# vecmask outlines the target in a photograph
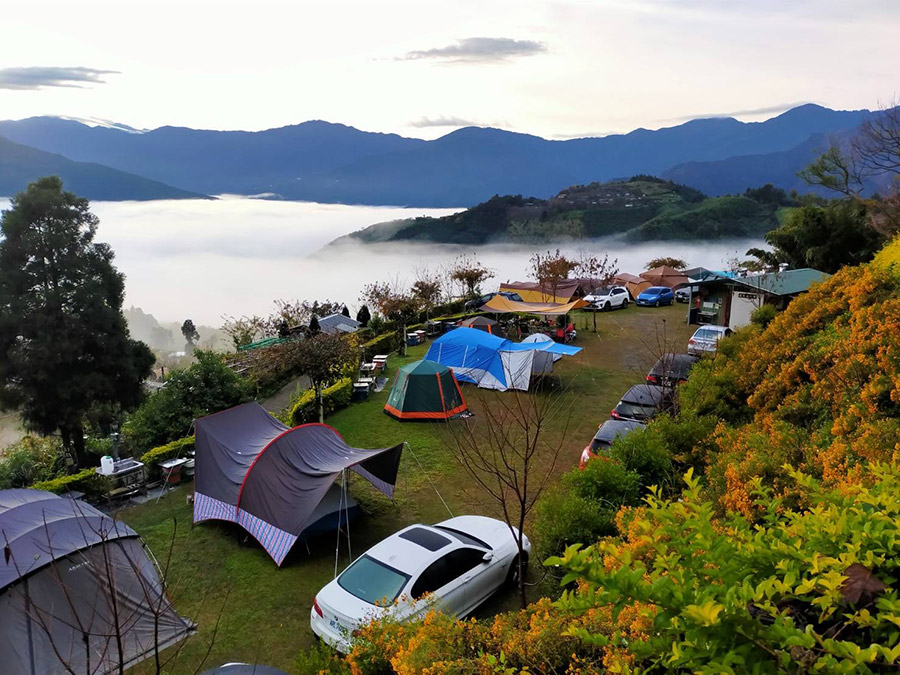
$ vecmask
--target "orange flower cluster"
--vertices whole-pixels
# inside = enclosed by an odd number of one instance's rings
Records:
[[[752,517],[758,516],[752,481],[758,477],[778,498],[791,499],[785,468],[786,464],[821,477],[826,485],[838,487],[866,482],[870,462],[891,462],[900,452],[900,278],[892,271],[866,265],[845,269],[798,298],[762,332],[743,341],[742,347],[729,357],[718,359],[712,367],[719,382],[730,382],[737,391],[729,393],[747,402],[753,414],[752,422],[734,427],[719,425],[715,438],[718,449],[708,469],[709,484],[724,508]]]

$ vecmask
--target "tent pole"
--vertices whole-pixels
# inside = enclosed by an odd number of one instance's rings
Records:
[[[416,455],[412,450],[411,446],[408,442],[404,441],[404,445],[406,448],[413,456],[420,469],[425,476],[429,483],[452,518],[454,517],[452,512],[428,474],[424,468]]]
[[[342,470],[342,489],[344,492],[345,524],[346,528],[346,533],[348,545],[348,558],[352,560],[352,553],[349,526],[349,496],[346,492],[346,468]]]
[[[334,574],[333,578],[337,577],[338,564],[339,558],[340,537],[341,529],[340,516],[344,498],[344,471],[342,468],[341,494],[339,501],[338,518],[336,538],[335,560],[334,569]]]

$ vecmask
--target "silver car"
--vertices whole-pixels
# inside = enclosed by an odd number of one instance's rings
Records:
[[[715,353],[718,347],[718,343],[722,338],[730,336],[733,332],[730,328],[723,326],[706,325],[699,328],[689,340],[687,350],[688,354],[698,356],[709,353]]]

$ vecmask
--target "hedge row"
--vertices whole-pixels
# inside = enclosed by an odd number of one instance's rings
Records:
[[[352,399],[353,387],[352,379],[346,378],[329,387],[325,388],[322,393],[324,412],[326,417],[343,408],[348,407]],[[318,422],[319,417],[314,390],[307,390],[298,398],[290,412],[290,425],[295,426],[312,422]]]
[[[89,467],[75,474],[62,476],[49,480],[36,483],[30,486],[33,489],[46,491],[61,495],[71,491],[81,491],[88,497],[99,497],[106,493],[107,488],[105,478],[96,472],[96,467]]]
[[[194,436],[189,436],[152,449],[142,455],[140,461],[144,464],[148,474],[148,478],[157,478],[161,476],[161,472],[158,466],[158,463],[181,457],[187,457],[189,452],[194,449],[194,444],[195,440]]]
[[[362,348],[367,361],[377,354],[388,354],[398,350],[400,346],[398,335],[393,331],[381,335],[363,344]]]

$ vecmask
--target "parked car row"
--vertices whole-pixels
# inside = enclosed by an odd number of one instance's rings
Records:
[[[582,451],[578,467],[583,469],[590,459],[607,452],[615,440],[641,428],[660,413],[671,410],[674,404],[675,388],[687,379],[691,369],[699,358],[686,354],[667,353],[660,357],[646,376],[646,382],[630,387],[610,413],[610,419],[601,423],[593,439]]]

